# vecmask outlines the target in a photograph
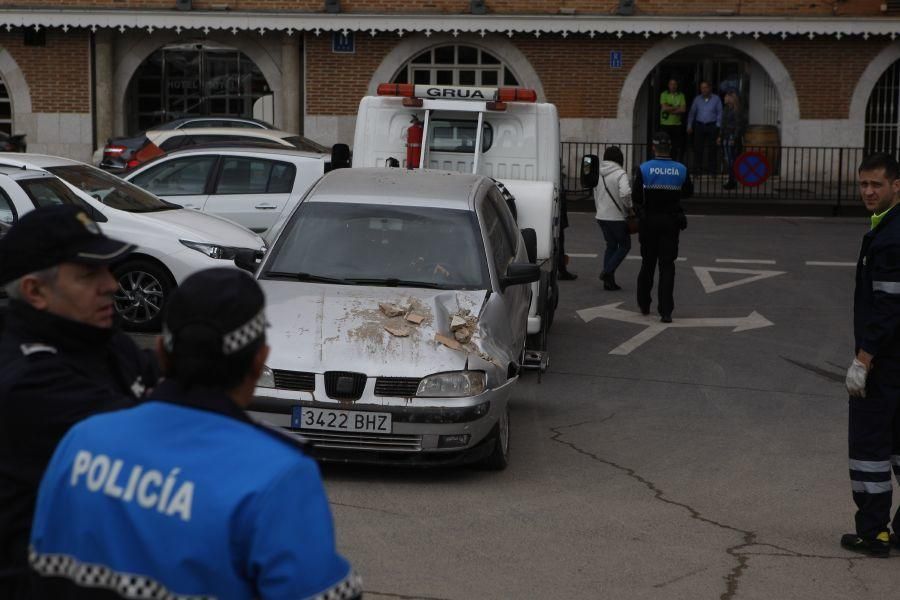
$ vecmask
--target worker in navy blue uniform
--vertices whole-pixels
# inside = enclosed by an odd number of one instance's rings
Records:
[[[674,307],[674,290],[675,262],[678,255],[679,233],[687,227],[687,221],[680,200],[690,196],[694,189],[686,166],[671,159],[671,140],[667,132],[657,132],[652,139],[651,147],[654,158],[642,164],[636,173],[632,193],[632,200],[639,218],[639,238],[642,261],[637,283],[637,301],[643,315],[650,314],[651,296],[657,263],[659,267],[658,310],[662,322],[670,324]]]
[[[114,326],[113,295],[118,286],[109,268],[111,262],[128,254],[135,246],[106,237],[82,209],[72,206],[49,206],[24,214],[0,241],[0,282],[10,299],[9,311],[0,343],[0,598],[29,598],[27,548],[38,485],[57,444],[71,426],[92,414],[134,406],[148,387],[155,385],[158,369],[153,354],[138,349],[133,341]]]
[[[263,372],[269,349],[265,342],[264,294],[254,279],[236,268],[219,268],[199,272],[186,279],[169,300],[158,350],[166,379],[137,408],[93,417],[74,427],[61,442],[41,484],[31,539],[30,558],[40,598],[215,598],[219,600],[360,599],[360,581],[336,550],[331,513],[317,466],[296,440],[250,420],[244,411]]]
[[[846,385],[849,395],[849,462],[852,493],[857,509],[855,516],[856,532],[842,536],[841,544],[844,548],[876,556],[888,556],[892,544],[900,550],[900,509],[894,514],[891,534],[888,528],[891,517],[892,494],[891,471],[900,479],[900,207],[900,167],[892,157],[881,153],[865,158],[859,168],[859,184],[863,203],[872,214],[870,231],[864,236],[857,266],[854,299],[855,356],[847,372]]]

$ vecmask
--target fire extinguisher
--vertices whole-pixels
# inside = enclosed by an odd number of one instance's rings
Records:
[[[413,116],[410,126],[407,131],[407,152],[406,161],[408,169],[414,169],[419,168],[421,157],[424,129],[423,125],[416,116]]]

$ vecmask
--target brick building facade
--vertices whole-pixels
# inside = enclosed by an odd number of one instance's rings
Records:
[[[878,0],[736,0],[670,2],[659,0],[564,0],[555,4],[533,0],[430,0],[413,7],[395,0],[216,0],[132,0],[21,0],[22,5],[0,8],[0,79],[8,101],[0,106],[0,129],[28,135],[29,149],[85,159],[110,136],[127,134],[179,114],[241,114],[263,116],[282,129],[297,131],[321,143],[351,142],[357,103],[380,82],[422,77],[457,83],[510,83],[537,89],[539,99],[558,105],[564,140],[642,142],[654,126],[657,110],[654,99],[669,77],[676,77],[690,94],[701,78],[741,88],[752,123],[776,129],[783,146],[866,146],[868,131],[892,131],[895,150],[899,118],[886,107],[899,95],[884,78],[900,61],[900,20]]]

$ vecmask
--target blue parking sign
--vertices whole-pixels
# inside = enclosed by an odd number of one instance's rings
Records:
[[[618,50],[611,50],[610,53],[610,68],[615,69],[621,69],[623,66],[623,60],[622,51]]]
[[[355,41],[353,32],[332,32],[332,51],[335,53],[355,53]]]

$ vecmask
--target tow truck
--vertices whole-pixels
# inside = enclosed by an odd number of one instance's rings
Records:
[[[557,278],[561,172],[558,112],[553,104],[537,102],[537,93],[532,89],[509,87],[479,87],[385,83],[378,86],[377,95],[364,97],[359,106],[353,145],[352,167],[384,167],[454,171],[485,175],[494,179],[510,206],[533,254],[533,261],[541,267],[541,280],[532,284],[532,298],[528,317],[527,338],[522,367],[543,373],[549,365],[548,334],[558,302]]]

